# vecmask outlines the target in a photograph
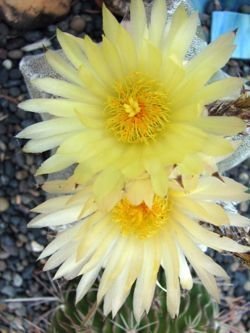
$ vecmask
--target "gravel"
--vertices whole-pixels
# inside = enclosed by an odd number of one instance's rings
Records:
[[[87,34],[97,42],[101,40],[102,25],[101,10],[95,6],[94,1],[80,0],[73,3],[71,11],[63,20],[46,28],[21,32],[12,29],[0,21],[0,162],[0,256],[0,299],[17,298],[17,302],[0,305],[0,309],[3,315],[0,314],[0,332],[29,332],[41,332],[36,326],[46,331],[46,327],[49,316],[49,310],[54,307],[55,303],[18,302],[19,298],[50,296],[56,296],[57,285],[51,279],[50,275],[41,271],[45,261],[36,261],[39,253],[47,243],[47,230],[27,229],[27,223],[35,215],[29,211],[45,199],[44,195],[40,188],[42,177],[35,178],[34,173],[48,154],[24,154],[21,150],[22,142],[14,137],[23,128],[40,120],[38,115],[22,111],[17,108],[18,103],[28,98],[27,90],[19,69],[19,61],[23,56],[41,53],[43,49],[35,50],[28,52],[22,49],[46,37],[51,43],[53,49],[60,48],[55,36],[56,27],[80,37]],[[223,265],[232,278],[234,288],[227,290],[228,295],[237,296],[242,296],[249,301],[249,294],[250,286],[248,280],[249,276],[245,267],[239,260],[231,256],[219,254],[211,251],[217,262]],[[231,60],[224,69],[231,75],[236,76],[246,76],[250,74],[250,62]],[[249,174],[250,160],[229,172],[230,176],[248,186],[250,185]],[[211,23],[210,12],[215,9],[210,6],[206,14],[202,14],[201,19],[205,37],[209,41],[209,28]],[[250,208],[249,203],[243,203],[238,207],[243,214],[250,216]],[[244,321],[245,327],[250,327],[247,317]]]

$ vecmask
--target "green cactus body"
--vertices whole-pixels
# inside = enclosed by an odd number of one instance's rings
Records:
[[[217,328],[215,319],[218,314],[218,307],[201,284],[195,284],[190,292],[182,296],[179,316],[175,319],[171,319],[167,311],[166,302],[166,293],[158,287],[156,290],[154,300],[151,309],[147,315],[145,315],[139,324],[136,323],[132,313],[132,292],[122,308],[114,319],[110,316],[104,317],[101,306],[97,307],[96,302],[96,288],[92,290],[75,306],[75,283],[69,283],[70,289],[65,296],[64,304],[59,305],[54,314],[51,325],[48,333],[120,333],[124,332],[131,333],[135,333],[139,332],[146,333],[218,333],[219,329]]]

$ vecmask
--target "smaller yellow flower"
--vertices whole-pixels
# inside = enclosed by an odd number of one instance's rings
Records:
[[[169,181],[169,188],[167,196],[161,198],[150,191],[151,182],[147,179],[128,184],[120,196],[103,209],[98,207],[90,188],[77,186],[69,180],[65,181],[53,181],[45,184],[45,190],[56,193],[60,196],[48,200],[34,209],[39,215],[30,222],[30,227],[70,226],[65,230],[60,232],[41,254],[40,259],[50,256],[44,269],[48,270],[58,267],[56,278],[64,276],[67,280],[81,275],[75,300],[79,301],[89,290],[97,278],[101,274],[97,298],[98,303],[104,300],[104,314],[111,312],[115,316],[129,294],[134,284],[133,309],[136,320],[140,321],[143,313],[150,310],[159,271],[162,267],[166,277],[166,300],[169,313],[173,317],[178,316],[180,301],[180,285],[185,289],[192,289],[193,281],[187,260],[191,264],[204,285],[218,302],[220,297],[214,276],[227,277],[226,272],[199,248],[202,244],[218,251],[244,252],[250,249],[226,237],[221,237],[200,224],[200,220],[219,227],[223,225],[248,226],[250,222],[245,217],[225,211],[216,201],[242,201],[250,199],[245,187],[226,177],[219,179],[215,177],[180,177]]]

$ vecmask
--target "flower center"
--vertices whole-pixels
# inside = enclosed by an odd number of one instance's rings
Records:
[[[166,127],[168,122],[169,104],[166,93],[161,84],[139,72],[135,72],[127,77],[123,82],[116,83],[114,96],[109,98],[106,107],[106,112],[107,116],[106,123],[107,128],[120,142],[127,143],[146,143],[156,138]]]
[[[144,202],[138,205],[134,205],[130,203],[127,199],[122,199],[113,209],[111,213],[112,217],[112,220],[120,226],[122,234],[129,235],[133,235],[141,239],[148,238],[155,234],[159,229],[167,223],[168,218],[170,209],[168,199],[155,196],[153,204],[150,209]]]

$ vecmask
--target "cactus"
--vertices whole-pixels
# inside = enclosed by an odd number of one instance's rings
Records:
[[[96,302],[96,288],[94,288],[75,306],[75,282],[70,282],[69,288],[64,297],[65,299],[63,304],[59,305],[55,312],[49,329],[49,333],[118,333],[123,332],[134,333],[138,332],[147,333],[216,333],[220,332],[216,326],[215,318],[218,313],[217,306],[208,294],[204,287],[199,284],[195,284],[191,291],[182,296],[179,316],[175,319],[171,319],[167,311],[166,304],[166,296],[164,291],[157,287],[151,310],[146,314],[138,325],[132,316],[132,293],[128,298],[125,304],[114,319],[110,316],[105,317],[102,312],[101,306],[97,307]]]

